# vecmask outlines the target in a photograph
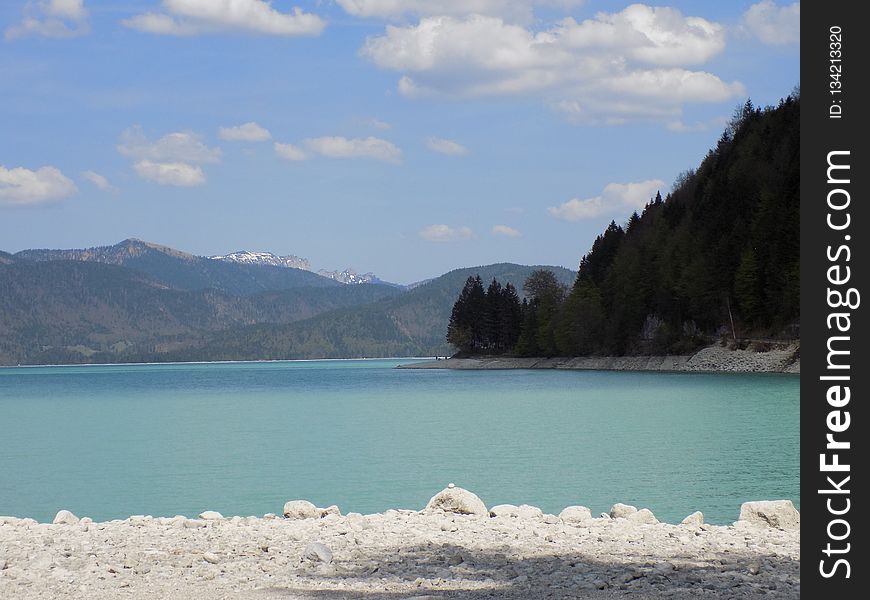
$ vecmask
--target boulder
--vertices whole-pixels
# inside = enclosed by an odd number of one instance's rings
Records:
[[[303,500],[295,500],[285,503],[283,513],[285,518],[297,520],[299,519],[318,518],[322,518],[333,515],[341,518],[341,513],[338,506],[332,505],[326,508],[319,508],[309,501]]]
[[[642,524],[647,524],[652,525],[660,523],[649,509],[643,508],[633,513],[629,514],[627,518],[630,522]]]
[[[560,512],[559,517],[563,522],[570,523],[581,523],[592,519],[591,510],[584,506],[568,506]]]
[[[480,498],[472,492],[456,486],[452,487],[449,486],[431,498],[426,507],[427,510],[441,510],[447,512],[459,514],[466,514],[488,516],[489,512]]]
[[[766,526],[784,529],[800,529],[800,514],[790,500],[776,500],[774,501],[758,501],[746,502],[742,504],[738,521],[760,526]]]
[[[617,518],[628,518],[630,515],[638,512],[636,507],[629,505],[621,503],[615,503],[612,507],[609,513],[610,518],[616,519]]]
[[[332,562],[333,558],[333,555],[330,549],[320,542],[314,542],[307,545],[302,554],[302,560],[311,562],[328,564]]]
[[[697,527],[704,524],[704,516],[701,511],[697,511],[687,516],[687,517],[682,520],[680,524],[686,526],[693,526]]]
[[[503,517],[511,517],[516,515],[517,507],[516,505],[508,504],[501,504],[492,507],[489,511],[489,515],[494,518]]]
[[[199,519],[206,520],[220,520],[224,518],[222,514],[216,511],[205,511],[199,515]]]
[[[79,518],[74,515],[74,514],[67,510],[60,510],[56,515],[53,521],[53,524],[59,524],[74,525],[79,523]]]
[[[503,504],[492,507],[489,512],[491,517],[511,517],[525,519],[543,518],[543,513],[540,508],[524,504],[519,506],[508,504]]]
[[[284,517],[290,519],[297,519],[320,518],[322,510],[318,508],[311,502],[304,500],[293,500],[285,503],[283,511]]]

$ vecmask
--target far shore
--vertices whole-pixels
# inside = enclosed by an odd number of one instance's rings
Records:
[[[452,358],[413,363],[399,366],[404,369],[449,369],[472,370],[523,369],[605,370],[610,371],[702,372],[711,373],[783,373],[800,374],[799,342],[780,344],[764,351],[732,349],[715,344],[706,347],[693,354],[679,355],[559,357],[546,358],[540,357],[528,357],[484,356],[469,358]]]

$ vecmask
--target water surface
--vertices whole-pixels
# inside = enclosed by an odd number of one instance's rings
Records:
[[[490,371],[398,370],[392,367],[408,360],[363,360],[256,363],[37,367],[0,369],[0,513],[49,520],[60,507],[101,521],[137,514],[194,516],[207,508],[231,515],[278,513],[287,499],[306,498],[321,506],[337,503],[343,511],[379,512],[389,508],[419,508],[450,481],[477,492],[487,505],[529,503],[553,513],[570,504],[586,504],[597,514],[618,501],[648,507],[662,520],[676,522],[699,508],[713,524],[735,521],[743,500],[791,498],[799,507],[799,376],[527,370]]]

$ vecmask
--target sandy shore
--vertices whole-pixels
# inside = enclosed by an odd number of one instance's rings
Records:
[[[799,344],[789,344],[762,352],[751,350],[730,350],[717,343],[690,355],[597,357],[555,358],[528,358],[490,357],[435,360],[403,365],[398,368],[421,369],[562,369],[585,370],[647,371],[740,372],[800,373]]]
[[[365,516],[352,513],[342,516],[333,508],[306,515],[224,518],[214,512],[197,519],[137,517],[97,524],[62,513],[58,519],[67,523],[41,524],[29,519],[0,518],[0,599],[56,598],[303,599],[335,600],[357,598],[371,600],[458,598],[480,599],[577,598],[797,598],[799,594],[799,517],[792,507],[786,520],[770,523],[741,519],[732,526],[704,526],[696,514],[690,524],[658,524],[650,512],[616,505],[611,516],[594,518],[578,506],[559,515],[544,515],[533,507],[492,507],[493,514],[457,514],[460,504],[416,511],[403,510]]]

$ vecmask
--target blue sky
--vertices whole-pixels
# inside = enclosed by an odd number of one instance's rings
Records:
[[[205,255],[248,249],[304,256],[317,268],[352,268],[405,284],[460,267],[504,261],[574,267],[611,218],[621,223],[659,189],[666,194],[677,174],[698,164],[738,105],[750,97],[758,105],[775,103],[799,84],[799,4],[783,2],[673,2],[665,6],[589,0],[324,0],[320,2],[243,0],[147,0],[124,2],[92,0],[11,0],[0,4],[0,249],[87,247],[137,237]]]

